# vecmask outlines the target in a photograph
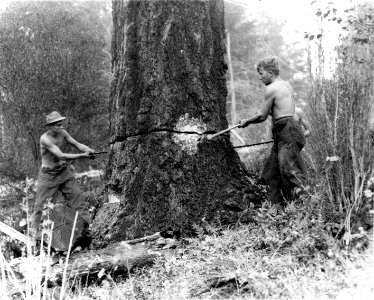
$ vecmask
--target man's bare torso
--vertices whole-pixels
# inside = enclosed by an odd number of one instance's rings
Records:
[[[293,117],[295,113],[295,107],[294,103],[293,90],[289,83],[279,78],[267,86],[267,89],[272,89],[274,94],[273,107],[272,105],[271,114],[274,122],[277,119],[284,117]]]
[[[61,159],[60,159],[55,155],[50,152],[44,144],[46,140],[47,141],[48,141],[55,145],[59,148],[63,145],[65,138],[64,134],[62,132],[58,132],[48,131],[41,136],[40,141],[40,147],[42,162],[42,167],[46,167],[50,168],[55,166],[61,163]]]

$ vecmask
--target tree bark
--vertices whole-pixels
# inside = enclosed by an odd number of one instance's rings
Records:
[[[93,222],[94,246],[99,247],[121,240],[134,238],[169,228],[180,229],[185,236],[194,233],[194,224],[200,224],[202,220],[224,224],[235,222],[251,202],[258,203],[262,196],[253,179],[249,177],[230,141],[228,133],[209,141],[203,138],[205,133],[213,133],[227,128],[226,109],[227,92],[225,74],[227,67],[225,61],[223,0],[172,1],[113,1],[113,19],[114,29],[112,42],[114,79],[111,88],[111,102],[117,114],[111,138],[111,151],[106,173],[108,194],[100,204]]]
[[[230,33],[228,30],[226,34],[227,46],[227,57],[229,74],[230,82],[231,102],[231,122],[232,124],[236,124],[237,122],[236,103],[235,84],[233,70],[231,56],[231,48]]]

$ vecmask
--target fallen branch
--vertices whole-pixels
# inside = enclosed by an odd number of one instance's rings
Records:
[[[133,240],[119,242],[102,249],[77,252],[71,255],[66,269],[67,279],[70,281],[79,282],[78,278],[98,279],[104,274],[110,274],[111,277],[127,274],[136,268],[152,265],[157,257],[161,255],[168,255],[173,254],[175,250],[170,248],[176,248],[179,242],[173,239],[165,239],[158,233],[153,235]],[[63,277],[65,265],[62,258],[59,262],[57,258],[46,257],[42,262],[42,282],[47,280],[48,286],[61,286],[63,282]],[[30,273],[30,269],[34,264],[38,264],[40,269],[40,257],[24,257],[12,260],[9,264],[17,278],[24,284],[25,274]],[[46,276],[47,265],[50,268]]]
[[[30,243],[30,238],[16,230],[15,229],[0,221],[0,232],[2,232],[10,236],[11,238],[16,239],[26,244]]]

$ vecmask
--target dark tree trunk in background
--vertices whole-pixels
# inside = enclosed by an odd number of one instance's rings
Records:
[[[197,139],[205,132],[215,132],[227,128],[226,107],[227,92],[225,79],[226,65],[224,61],[224,23],[223,0],[202,1],[131,1],[113,1],[113,13],[114,29],[112,42],[114,79],[112,83],[111,100],[116,116],[111,142],[111,154],[107,170],[108,186],[108,197],[103,202],[93,221],[94,243],[97,246],[154,233],[168,228],[179,229],[187,235],[192,233],[194,223],[200,224],[203,219],[210,223],[217,222],[224,224],[235,222],[251,202],[261,202],[261,194],[258,188],[248,176],[227,135],[218,137],[210,141]]]

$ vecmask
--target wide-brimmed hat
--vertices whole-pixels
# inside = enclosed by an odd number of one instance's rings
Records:
[[[55,111],[53,111],[53,112],[46,116],[46,121],[45,125],[49,125],[65,119],[67,118],[62,116],[61,116],[59,112]]]

